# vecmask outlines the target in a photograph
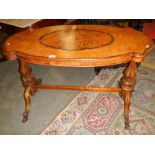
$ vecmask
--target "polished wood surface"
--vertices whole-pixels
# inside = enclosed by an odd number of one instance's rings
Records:
[[[5,46],[5,54],[8,59],[19,59],[20,65],[20,69],[21,77],[23,84],[25,88],[24,94],[25,104],[25,111],[23,114],[23,122],[27,122],[30,109],[30,95],[34,95],[38,89],[52,89],[75,90],[89,91],[112,92],[119,92],[124,101],[124,112],[125,128],[129,130],[129,110],[131,102],[132,91],[134,90],[134,86],[136,81],[137,63],[141,62],[145,57],[149,53],[153,47],[152,41],[145,35],[141,32],[135,30],[131,28],[119,28],[110,26],[84,25],[75,26],[77,25],[66,26],[59,26],[47,27],[39,29],[32,29],[23,31],[12,36],[6,41]],[[121,80],[121,84],[120,88],[97,88],[86,86],[56,86],[46,85],[41,84],[41,79],[37,79],[32,75],[32,71],[28,63],[40,64],[38,65],[61,66],[77,67],[96,66],[106,66],[120,64],[124,63],[128,63],[128,65]]]
[[[152,48],[152,41],[145,35],[141,32],[135,30],[131,28],[121,28],[109,26],[97,25],[64,25],[62,26],[57,26],[47,27],[39,29],[32,29],[20,32],[12,36],[6,41],[5,46],[5,54],[8,59],[13,59],[17,58],[26,61],[37,64],[57,66],[94,66],[111,65],[115,63],[119,64],[123,62],[127,62],[134,57],[136,58],[137,62],[142,60],[147,50]]]
[[[93,87],[79,86],[65,86],[51,85],[53,86],[49,85],[32,85],[32,88],[37,89],[53,89],[57,90],[55,89],[68,90],[75,90],[88,91],[92,91],[107,92],[120,92],[123,90],[120,88],[108,88],[98,87],[100,88]]]

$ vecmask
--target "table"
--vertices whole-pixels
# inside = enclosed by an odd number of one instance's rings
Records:
[[[134,90],[134,86],[136,81],[137,63],[143,62],[143,60],[151,50],[153,48],[153,44],[152,40],[142,33],[131,28],[120,28],[111,26],[95,25],[65,25],[61,26],[55,26],[47,27],[36,29],[29,29],[15,34],[6,40],[5,45],[5,55],[7,59],[18,59],[20,64],[20,69],[21,77],[23,84],[25,88],[24,94],[25,104],[25,111],[23,114],[23,122],[27,121],[30,109],[30,95],[34,95],[38,89],[52,89],[75,90],[89,91],[110,92],[119,92],[124,101],[124,110],[125,128],[128,129],[129,127],[129,109],[131,102],[132,91]],[[108,66],[126,63],[128,63],[128,65],[124,72],[121,82],[120,88],[99,88],[84,86],[65,86],[49,85],[41,84],[42,80],[35,78],[32,74],[32,70],[29,65],[30,63],[40,65],[52,66],[75,67],[87,67]]]

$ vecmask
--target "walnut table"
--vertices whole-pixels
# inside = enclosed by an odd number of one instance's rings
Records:
[[[23,122],[27,121],[30,108],[30,95],[34,95],[38,89],[52,89],[75,90],[91,91],[110,92],[119,92],[122,97],[124,101],[124,107],[125,129],[129,128],[129,109],[131,102],[131,98],[132,92],[134,88],[136,77],[137,63],[142,62],[145,57],[151,50],[153,46],[152,40],[142,33],[131,28],[121,28],[109,26],[93,25],[67,25],[65,26],[55,26],[47,27],[36,29],[25,30],[21,32],[15,34],[6,40],[5,45],[5,56],[10,60],[14,59],[18,59],[20,63],[20,68],[21,78],[23,82],[25,89],[24,93],[25,103],[25,111],[23,115]],[[125,63],[128,63],[128,65],[124,72],[124,76],[122,78],[120,88],[98,88],[83,86],[67,86],[45,85],[41,84],[41,79],[37,79],[32,75],[32,71],[29,65],[30,63],[40,65],[54,66],[75,67],[88,67],[107,66]]]

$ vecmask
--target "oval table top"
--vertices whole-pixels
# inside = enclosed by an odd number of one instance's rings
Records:
[[[47,27],[36,29],[29,29],[15,34],[8,38],[5,43],[5,54],[8,59],[13,59],[17,58],[31,63],[47,65],[62,66],[101,66],[108,65],[117,64],[130,61],[133,56],[137,57],[144,57],[145,53],[148,53],[149,49],[152,48],[153,43],[152,43],[151,39],[147,37],[144,33],[137,31],[131,28],[121,28],[112,26],[94,25],[65,25],[61,26],[55,26]],[[135,61],[142,61],[140,59]]]

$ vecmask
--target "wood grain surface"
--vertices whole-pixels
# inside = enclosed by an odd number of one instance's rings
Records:
[[[97,25],[65,25],[61,26],[56,26],[46,27],[38,29],[32,29],[23,31],[16,34],[7,39],[5,46],[5,54],[8,59],[13,59],[18,58],[31,63],[47,65],[62,66],[103,66],[103,63],[106,63],[105,65],[117,64],[131,60],[135,55],[135,54],[139,57],[143,57],[145,52],[152,47],[152,41],[145,35],[141,32],[135,30],[131,28],[121,28],[109,26]],[[105,62],[105,59],[111,62],[110,64]],[[136,61],[143,61],[140,59]]]

